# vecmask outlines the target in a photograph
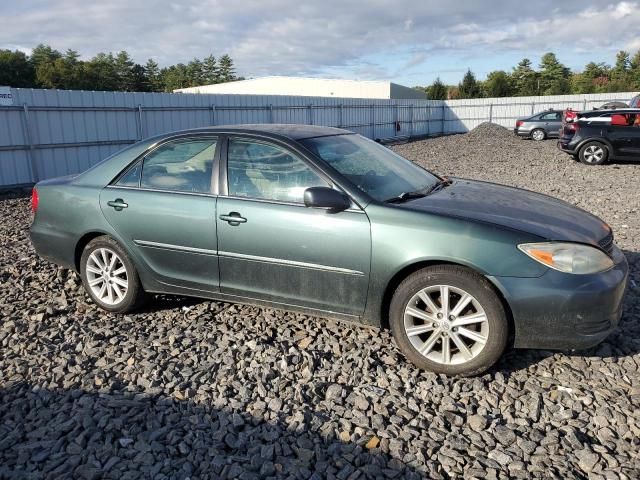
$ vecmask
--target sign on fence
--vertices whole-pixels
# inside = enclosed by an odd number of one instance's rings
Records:
[[[2,86],[0,86],[0,106],[11,106],[13,105],[13,101],[10,87]]]

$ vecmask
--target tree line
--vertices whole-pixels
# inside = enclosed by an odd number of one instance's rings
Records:
[[[227,53],[217,58],[211,55],[201,60],[196,58],[185,64],[181,63],[162,68],[151,58],[143,65],[136,63],[125,50],[118,53],[99,53],[89,60],[81,60],[78,52],[70,49],[63,53],[41,43],[28,55],[21,51],[0,49],[0,85],[15,87],[110,91],[169,92],[181,88],[227,82],[242,79],[236,76],[233,60]]]
[[[573,72],[559,61],[556,55],[550,52],[543,55],[537,70],[529,59],[524,58],[509,72],[499,70],[490,72],[484,81],[479,81],[469,68],[465,74],[461,82],[456,85],[445,85],[438,77],[429,87],[414,87],[426,91],[428,98],[436,100],[471,98],[576,94],[626,92],[640,90],[640,50],[632,57],[628,51],[618,51],[614,67],[604,63],[589,62],[581,72]]]

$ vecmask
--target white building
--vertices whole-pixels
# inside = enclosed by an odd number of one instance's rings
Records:
[[[335,79],[327,79],[300,77],[272,76],[203,86],[175,89],[174,93],[229,94],[272,95],[307,96],[351,98],[386,99],[427,99],[425,92],[417,90],[387,81],[366,81]]]

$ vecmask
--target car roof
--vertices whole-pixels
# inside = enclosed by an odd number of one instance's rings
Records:
[[[179,134],[182,135],[192,133],[234,133],[238,134],[247,133],[256,133],[267,134],[272,136],[283,137],[293,140],[299,140],[316,137],[351,134],[354,132],[338,128],[312,125],[292,124],[240,124],[238,125],[223,125],[183,130],[167,133],[166,136]]]

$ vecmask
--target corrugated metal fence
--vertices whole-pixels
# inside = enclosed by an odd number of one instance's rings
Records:
[[[484,121],[492,121],[511,127],[515,118],[549,107],[583,109],[614,99],[612,94],[548,97],[528,97],[446,101],[354,99],[307,97],[242,95],[222,95],[104,92],[12,89],[13,106],[0,106],[0,187],[32,183],[39,180],[82,171],[114,152],[141,139],[168,131],[211,125],[251,123],[295,123],[334,126],[351,130],[371,138],[385,138],[448,134],[465,132]],[[629,100],[633,93],[615,94],[616,99]]]

